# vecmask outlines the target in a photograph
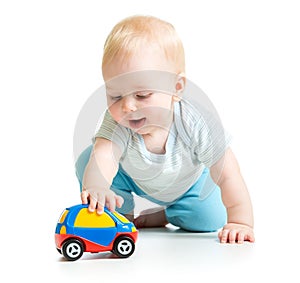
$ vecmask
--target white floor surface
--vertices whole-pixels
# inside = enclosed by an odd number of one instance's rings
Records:
[[[196,282],[243,282],[283,282],[300,282],[298,258],[299,254],[299,248],[297,234],[285,240],[282,234],[278,239],[266,237],[267,233],[263,229],[259,229],[256,235],[257,242],[253,244],[247,243],[242,245],[219,244],[216,233],[188,233],[170,225],[164,228],[141,229],[134,254],[130,258],[124,259],[117,258],[110,252],[97,254],[85,253],[82,258],[74,262],[67,261],[56,251],[54,243],[54,231],[55,223],[49,223],[49,219],[43,223],[33,219],[31,225],[24,223],[19,224],[26,228],[18,234],[14,232],[10,240],[13,246],[4,245],[2,250],[5,254],[2,275],[10,279],[4,282],[16,282],[21,279],[30,282],[105,282],[160,282],[172,280],[172,282],[185,282],[192,280]]]

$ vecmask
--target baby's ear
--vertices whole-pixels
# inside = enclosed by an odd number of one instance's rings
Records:
[[[180,96],[180,93],[184,91],[186,80],[185,74],[183,73],[179,73],[176,78],[176,82],[175,87],[176,94]]]
[[[186,80],[185,74],[182,72],[178,74],[177,73],[175,87],[175,92],[172,98],[174,102],[177,102],[181,100],[183,91],[184,91]]]

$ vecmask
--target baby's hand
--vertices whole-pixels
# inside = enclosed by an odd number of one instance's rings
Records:
[[[104,206],[106,206],[110,211],[114,212],[116,207],[116,205],[119,209],[123,204],[124,201],[122,197],[115,194],[112,190],[108,189],[99,191],[91,191],[84,189],[83,189],[81,193],[81,199],[83,204],[88,204],[89,202],[89,206],[88,208],[90,212],[94,212],[96,208],[98,214],[102,214],[104,211]]]
[[[227,223],[223,228],[218,234],[221,243],[236,243],[236,242],[240,244],[244,243],[244,241],[254,242],[255,241],[253,229],[249,226],[241,224],[231,223]]]

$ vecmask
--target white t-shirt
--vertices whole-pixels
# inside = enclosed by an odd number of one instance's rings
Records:
[[[118,124],[113,119],[107,110],[101,126],[94,138],[101,137],[112,141],[120,147],[122,154],[120,161],[121,166],[125,171],[133,180],[141,190],[152,197],[161,201],[168,202],[175,200],[186,192],[198,179],[205,167],[210,167],[222,157],[228,144],[228,139],[220,121],[216,116],[203,107],[193,105],[185,100],[174,103],[174,118],[166,144],[166,150],[165,154],[157,154],[149,152],[146,147],[142,136],[129,129]]]

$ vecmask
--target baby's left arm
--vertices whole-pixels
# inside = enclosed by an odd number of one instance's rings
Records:
[[[231,149],[227,149],[224,157],[210,168],[210,173],[213,180],[221,189],[222,200],[227,210],[227,223],[219,233],[219,238],[221,243],[236,243],[234,242],[242,243],[246,241],[254,242],[253,223],[253,214],[251,200],[246,185],[240,172],[240,169],[237,161]]]

